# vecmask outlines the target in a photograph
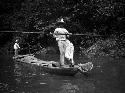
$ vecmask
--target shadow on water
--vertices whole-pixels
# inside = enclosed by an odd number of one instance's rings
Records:
[[[93,69],[89,74],[88,76],[79,73],[74,76],[75,77],[66,76],[62,76],[52,75],[39,71],[38,67],[33,67],[35,66],[16,64],[18,63],[14,62],[10,56],[2,56],[0,60],[1,60],[0,74],[0,91],[3,91],[1,93],[123,93],[124,85],[123,86],[124,82],[125,62],[124,64],[125,59],[121,58],[117,59],[115,59],[108,57],[98,58],[93,60],[94,64],[94,68]]]
[[[14,75],[13,69],[14,71],[14,64],[12,59],[11,56],[1,56],[0,54],[0,93],[5,93],[3,92],[8,93],[13,93],[14,92],[13,85],[15,84],[14,80],[14,76],[13,73]]]

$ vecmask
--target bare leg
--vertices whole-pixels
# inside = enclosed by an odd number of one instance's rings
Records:
[[[71,62],[73,66],[74,64],[74,60],[72,58]]]
[[[18,54],[18,50],[16,48],[15,50],[15,56],[19,55]]]
[[[72,51],[73,53],[73,55],[71,61],[72,65],[74,65],[74,56],[73,58],[74,54],[74,46]]]

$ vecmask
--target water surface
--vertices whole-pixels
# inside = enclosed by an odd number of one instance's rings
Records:
[[[3,56],[1,57],[0,74],[0,93],[124,93],[123,88],[124,90],[124,82],[125,62],[124,58],[118,58],[116,59],[108,57],[102,57],[92,60],[94,63],[94,67],[93,69],[87,76],[79,73],[74,76],[75,77],[67,76],[62,76],[52,75],[39,71],[40,70],[36,67],[27,65],[23,65],[15,63],[10,56]],[[76,58],[75,61],[78,62],[83,62],[83,59],[78,57],[74,57]]]

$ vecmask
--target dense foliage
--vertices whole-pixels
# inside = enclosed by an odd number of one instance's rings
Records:
[[[24,0],[26,1],[20,0],[12,0],[14,1],[6,0],[1,0],[1,7],[2,7],[1,11],[3,11],[3,15],[1,15],[1,18],[4,18],[3,22],[2,20],[3,28],[0,29],[7,29],[7,25],[8,26],[8,30],[13,30],[22,31],[27,30],[25,31],[43,30],[48,30],[55,25],[52,24],[55,23],[57,19],[62,17],[65,18],[65,21],[70,24],[70,28],[69,29],[73,30],[76,32],[75,30],[82,32],[85,31],[93,31],[93,29],[97,29],[97,32],[101,32],[106,33],[104,32],[110,30],[112,26],[115,25],[116,28],[112,28],[114,30],[120,30],[122,27],[118,28],[119,24],[124,21],[124,1],[122,0],[116,1],[118,0]],[[75,29],[71,28],[74,27]],[[75,24],[75,28],[74,26]]]
[[[65,27],[71,32],[74,33],[91,33],[103,35],[107,36],[105,38],[113,36],[119,37],[124,34],[123,31],[124,30],[125,16],[124,11],[125,13],[124,5],[125,7],[125,1],[123,0],[1,0],[0,3],[1,10],[0,10],[2,14],[0,16],[1,24],[0,22],[1,27],[0,30],[26,31],[40,31],[46,33],[51,32],[55,29],[55,24],[60,18],[64,18],[64,20],[66,23]],[[36,43],[40,43],[44,46],[48,46],[52,40],[51,37],[42,34],[40,35],[29,34],[13,33],[12,36],[18,36],[22,38],[22,42],[29,42],[30,45],[34,45]],[[103,38],[105,37],[97,37],[81,36],[76,37],[71,37],[72,42],[77,46],[88,47],[92,45],[98,39]],[[4,33],[0,33],[0,37],[4,35]]]

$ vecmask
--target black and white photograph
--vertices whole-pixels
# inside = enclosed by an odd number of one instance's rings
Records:
[[[0,0],[0,93],[125,93],[125,31],[125,0]]]

